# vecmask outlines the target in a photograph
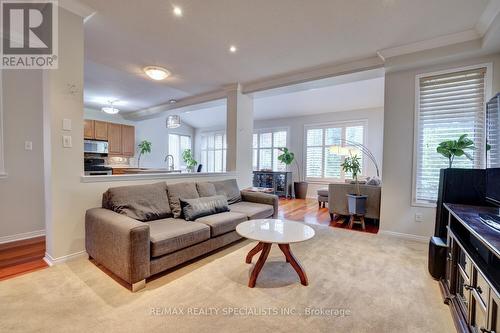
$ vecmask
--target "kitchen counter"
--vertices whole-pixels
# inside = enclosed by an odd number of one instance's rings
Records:
[[[122,170],[123,174],[147,174],[166,173],[182,173],[182,171],[180,170],[171,170],[164,168],[125,168]]]
[[[183,172],[144,172],[112,175],[90,176],[81,175],[81,183],[117,182],[143,181],[146,180],[162,180],[185,179],[189,179],[189,181],[200,181],[204,178],[215,179],[220,178],[225,179],[237,177],[237,173],[232,171],[227,172],[203,172],[199,173]],[[150,169],[154,171],[159,169]]]

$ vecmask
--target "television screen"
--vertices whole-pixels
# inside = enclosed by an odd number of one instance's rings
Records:
[[[495,205],[500,206],[500,168],[492,168],[486,170],[486,200]]]

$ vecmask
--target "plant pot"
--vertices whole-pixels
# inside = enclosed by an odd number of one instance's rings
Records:
[[[298,199],[305,199],[307,195],[308,183],[306,182],[294,182],[294,188],[295,198]]]
[[[364,215],[366,212],[366,204],[367,196],[365,195],[360,195],[360,196],[353,194],[347,194],[348,204],[348,209],[350,214],[353,215]]]

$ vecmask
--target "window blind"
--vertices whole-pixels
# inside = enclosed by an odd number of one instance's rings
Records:
[[[417,161],[416,166],[414,198],[415,203],[435,203],[437,198],[440,168],[448,168],[448,160],[436,152],[436,148],[442,141],[458,139],[462,134],[468,134],[469,139],[473,140],[477,149],[470,151],[473,158],[473,162],[463,156],[454,160],[453,167],[460,168],[481,168],[484,164],[484,153],[485,135],[485,82],[486,68],[479,68],[475,69],[419,78],[419,83],[417,101],[417,127],[416,155]]]
[[[278,149],[286,147],[287,139],[287,130],[279,130],[260,130],[253,134],[253,170],[261,170],[286,171],[286,165],[282,163],[278,160],[278,156],[282,154]]]
[[[201,137],[201,163],[203,166],[203,172],[222,172],[226,170],[226,157],[227,147],[226,134],[222,133],[204,133]]]
[[[500,133],[499,129],[500,125],[500,118],[498,110],[500,98],[500,93],[489,103],[487,105],[487,142],[490,148],[490,149],[487,153],[487,167],[500,167]]]

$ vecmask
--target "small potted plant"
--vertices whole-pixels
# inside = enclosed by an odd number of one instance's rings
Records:
[[[151,149],[152,143],[146,140],[143,140],[138,146],[139,155],[138,158],[138,168],[140,168],[140,164],[141,156],[144,154],[151,153]]]
[[[182,154],[182,158],[184,162],[186,165],[186,167],[189,172],[194,172],[195,167],[199,164],[198,163],[193,157],[191,149],[185,149]]]
[[[341,166],[344,172],[351,172],[355,182],[356,194],[347,194],[348,201],[348,205],[349,213],[353,215],[364,215],[366,211],[366,205],[367,195],[361,195],[359,185],[358,176],[361,170],[360,158],[356,155],[346,157],[344,161]]]
[[[468,134],[462,134],[458,140],[449,140],[441,142],[436,149],[437,152],[449,160],[449,168],[452,168],[453,163],[455,158],[458,157],[464,156],[472,161],[473,157],[467,152],[464,150],[475,150],[474,143],[471,139],[467,138]]]
[[[295,198],[300,199],[305,199],[307,195],[308,183],[304,181],[302,175],[301,170],[293,152],[292,152],[287,148],[278,148],[283,153],[278,156],[278,160],[286,165],[288,169],[291,164],[295,161],[295,163],[297,170],[299,181],[294,183],[294,190]]]

